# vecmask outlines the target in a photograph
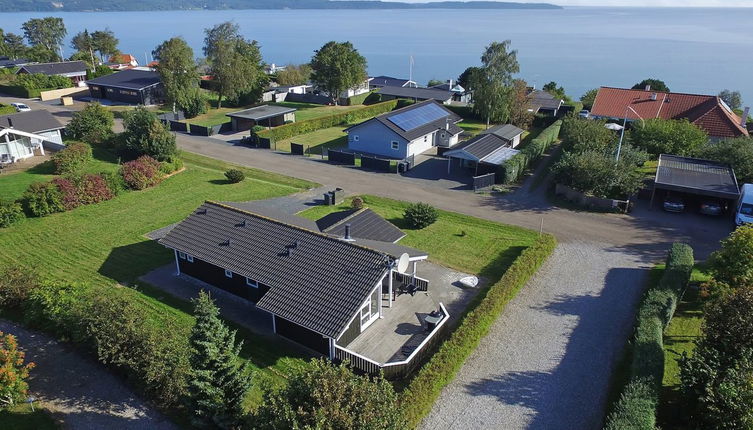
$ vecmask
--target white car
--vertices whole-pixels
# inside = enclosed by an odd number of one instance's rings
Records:
[[[583,109],[585,110],[581,110],[578,115],[582,118],[588,119],[590,117],[590,113],[589,110]]]
[[[11,103],[10,105],[15,108],[17,112],[24,112],[31,111],[31,108],[27,105],[23,103]]]

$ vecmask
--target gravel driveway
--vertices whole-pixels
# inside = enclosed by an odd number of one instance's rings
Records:
[[[163,416],[139,398],[117,378],[99,363],[82,355],[70,346],[56,341],[48,336],[29,330],[9,321],[0,320],[0,331],[12,334],[18,338],[20,347],[26,352],[26,360],[36,362],[37,367],[32,370],[29,383],[32,394],[52,413],[55,418],[63,422],[65,429],[76,430],[106,429],[111,430],[171,430],[177,428]]]
[[[560,244],[552,256],[532,280],[508,306],[489,334],[466,362],[453,382],[446,388],[423,424],[423,429],[576,429],[583,430],[600,428],[611,372],[633,322],[633,308],[638,300],[651,264],[635,253],[599,243],[577,241]]]

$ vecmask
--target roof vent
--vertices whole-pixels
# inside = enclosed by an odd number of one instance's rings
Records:
[[[236,227],[246,227],[247,221],[246,219],[242,219],[237,225],[236,223]]]
[[[207,208],[203,208],[199,210],[198,209],[197,214],[206,215],[208,212]]]
[[[226,239],[222,244],[221,242],[221,246],[230,246],[232,243],[230,239]]]
[[[652,101],[656,101],[657,99],[657,92],[656,94],[655,92],[651,94],[650,98]]]
[[[651,85],[646,85],[645,87],[645,91],[650,91],[651,89]]]
[[[297,249],[299,247],[300,243],[297,239],[293,244],[292,247],[293,249]]]

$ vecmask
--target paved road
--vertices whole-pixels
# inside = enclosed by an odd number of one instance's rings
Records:
[[[60,343],[45,335],[29,330],[9,321],[0,320],[0,331],[12,334],[18,338],[20,347],[26,352],[27,360],[36,363],[37,367],[31,371],[29,383],[32,394],[52,413],[55,418],[63,421],[66,429],[75,430],[105,429],[120,430],[171,430],[177,428],[158,412],[139,398],[118,378],[113,375],[102,365],[67,345]]]
[[[532,193],[527,185],[519,192],[502,197],[476,194],[446,187],[446,182],[406,178],[393,174],[365,172],[359,169],[334,166],[321,161],[228,144],[217,139],[178,134],[180,149],[235,163],[306,179],[331,187],[340,186],[350,193],[371,194],[399,199],[425,202],[441,208],[491,220],[554,233],[561,243],[552,258],[512,303],[460,372],[459,377],[446,388],[426,422],[425,428],[594,429],[600,426],[610,375],[633,321],[633,313],[648,267],[662,258],[671,242],[681,240],[693,244],[698,258],[704,258],[730,230],[730,223],[689,214],[675,215],[649,209],[641,202],[631,215],[599,214],[567,210],[551,206],[542,194],[544,186]]]

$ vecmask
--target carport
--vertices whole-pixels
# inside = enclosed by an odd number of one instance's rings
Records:
[[[472,169],[474,176],[481,174],[496,172],[499,166],[520,151],[511,148],[509,143],[505,141],[493,134],[481,134],[442,154],[448,159],[447,170],[448,175],[451,171],[453,163],[461,167]]]
[[[732,208],[739,198],[740,193],[735,175],[731,166],[712,161],[666,154],[660,154],[654,187],[651,198],[652,207],[657,190],[681,193],[687,195],[715,198],[727,201]]]
[[[295,121],[295,111],[298,109],[281,106],[269,105],[264,105],[226,114],[231,119],[233,131],[243,131],[248,130],[257,125],[263,125],[271,128],[282,125],[289,121]]]

